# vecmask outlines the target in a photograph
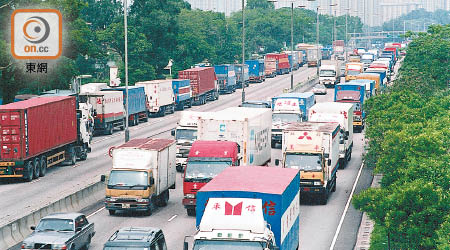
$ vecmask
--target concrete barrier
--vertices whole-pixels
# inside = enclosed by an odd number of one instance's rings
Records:
[[[79,211],[83,208],[104,198],[105,185],[101,182],[97,182],[61,199],[36,210],[31,213],[5,225],[0,227],[0,249],[7,249],[18,244],[32,232],[30,228],[32,226],[36,226],[40,219],[52,213],[61,212]]]

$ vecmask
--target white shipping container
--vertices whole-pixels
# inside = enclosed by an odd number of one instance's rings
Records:
[[[175,99],[172,87],[172,80],[155,80],[151,81],[137,82],[134,86],[140,86],[144,87],[147,98],[147,101],[149,105],[149,109],[150,113],[158,113],[163,106],[174,105]]]
[[[175,142],[160,150],[152,150],[148,149],[127,147],[114,149],[112,153],[113,161],[113,169],[142,170],[152,170],[155,181],[156,188],[155,195],[159,195],[171,187],[175,185],[176,173],[175,165],[176,163],[176,145]]]
[[[101,91],[103,89],[109,88],[107,84],[108,83],[86,83],[88,84],[81,85],[80,89],[80,93],[85,93]]]
[[[198,140],[232,141],[238,143],[240,147],[241,163],[242,166],[250,165],[255,166],[261,166],[265,165],[270,161],[271,155],[271,132],[272,114],[271,110],[239,107],[232,107],[218,112],[212,113],[206,117],[200,117],[198,124]]]
[[[83,95],[87,96],[87,100],[92,106],[97,116],[102,116],[104,120],[110,117],[116,117],[124,115],[123,92],[121,91],[99,91],[95,92],[83,93]]]

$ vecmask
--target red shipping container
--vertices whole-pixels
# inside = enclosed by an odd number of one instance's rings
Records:
[[[284,69],[290,69],[289,58],[288,59],[288,54],[282,53],[281,54],[275,53],[270,53],[266,55],[266,58],[272,58],[277,60],[278,62],[278,68],[279,70]]]
[[[0,147],[1,151],[0,156],[0,161],[22,161],[63,146],[77,141],[77,125],[76,102],[75,97],[40,97],[0,106]]]
[[[191,83],[192,95],[194,97],[201,95],[207,92],[215,89],[216,85],[215,86],[216,75],[213,67],[202,67],[198,68],[187,69],[179,72],[179,79],[189,79]]]

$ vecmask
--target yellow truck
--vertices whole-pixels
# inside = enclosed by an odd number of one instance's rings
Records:
[[[347,63],[346,66],[345,75],[345,79],[346,81],[355,80],[357,79],[356,76],[364,72],[364,64],[362,63],[352,62],[354,63]]]
[[[176,144],[175,140],[165,139],[154,139],[146,138],[144,139],[133,139],[126,143],[116,147],[112,147],[109,152],[112,157],[112,168],[108,178],[102,174],[101,181],[107,181],[105,207],[109,212],[110,215],[114,215],[117,211],[134,212],[142,212],[146,215],[151,215],[156,206],[166,206],[169,199],[169,189],[175,189],[176,167]]]

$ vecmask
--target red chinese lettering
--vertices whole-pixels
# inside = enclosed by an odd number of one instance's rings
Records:
[[[241,215],[242,210],[243,202],[241,202],[237,204],[234,206],[227,202],[225,202],[225,215]]]
[[[269,203],[266,201],[263,206],[264,212],[264,213],[270,215],[268,216],[272,216],[276,214],[275,207],[276,203],[272,202],[274,201],[269,201]]]
[[[220,204],[218,203],[216,203],[213,205],[213,209],[216,210],[220,209]]]
[[[255,210],[256,206],[254,205],[250,205],[246,207],[247,211],[252,212],[252,213],[255,212],[256,208]]]

